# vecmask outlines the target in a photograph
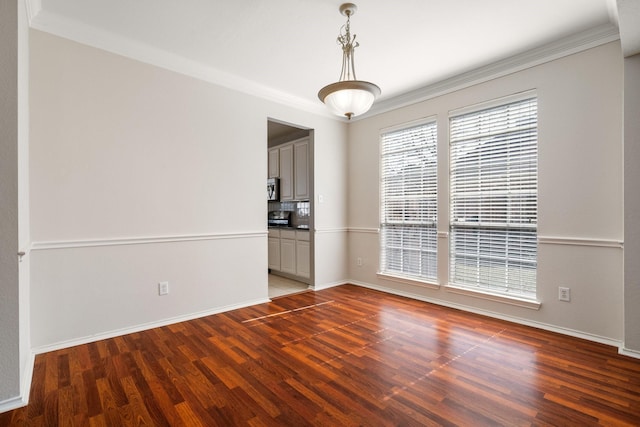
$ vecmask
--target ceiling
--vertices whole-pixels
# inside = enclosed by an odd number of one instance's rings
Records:
[[[284,142],[288,142],[294,139],[301,138],[309,135],[309,129],[304,129],[272,120],[268,120],[267,127],[267,137],[268,149]]]
[[[31,27],[110,51],[260,96],[323,114],[326,110],[317,98],[319,88],[338,79],[341,65],[341,50],[335,39],[346,19],[337,11],[341,0],[253,0],[233,1],[211,0],[28,0]],[[409,102],[409,93],[424,96],[425,90],[495,64],[515,65],[538,61],[548,53],[618,39],[616,0],[359,0],[357,13],[351,20],[351,29],[360,43],[355,53],[357,78],[377,83],[383,91],[378,103],[383,107]]]

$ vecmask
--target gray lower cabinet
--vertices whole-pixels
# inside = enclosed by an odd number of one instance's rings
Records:
[[[309,231],[269,228],[268,247],[269,257],[268,264],[270,269],[274,271],[278,271],[303,278],[310,278],[310,250]]]
[[[310,278],[310,252],[309,231],[296,231],[296,275],[306,278]]]
[[[296,238],[294,230],[281,230],[280,233],[281,266],[280,271],[295,275],[296,273]]]
[[[268,268],[272,270],[280,270],[281,261],[280,240],[279,236],[277,237],[272,237],[272,233],[273,232],[269,231],[268,244]]]

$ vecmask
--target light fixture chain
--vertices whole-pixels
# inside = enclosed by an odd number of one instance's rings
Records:
[[[347,22],[342,28],[337,40],[342,47],[343,53],[343,59],[341,73],[339,81],[353,80],[357,80],[355,71],[354,50],[360,44],[356,41],[356,37],[355,33],[351,38],[350,27],[350,19],[351,13],[347,12],[346,14],[347,18]],[[344,34],[342,31],[344,28]]]

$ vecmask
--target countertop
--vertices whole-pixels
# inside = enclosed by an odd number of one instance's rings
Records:
[[[305,231],[309,231],[309,226],[305,225],[299,226],[285,226],[273,225],[269,225],[268,228],[271,229],[285,229],[294,230]]]

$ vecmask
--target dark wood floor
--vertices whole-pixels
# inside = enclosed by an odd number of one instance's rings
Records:
[[[69,425],[110,426],[145,425],[224,426],[239,425],[262,426],[423,426],[436,425],[485,426],[539,426],[640,425],[640,360],[619,356],[615,348],[352,286],[341,287],[283,297],[265,304],[53,352],[37,356],[29,406],[0,415],[0,425],[65,426]]]

